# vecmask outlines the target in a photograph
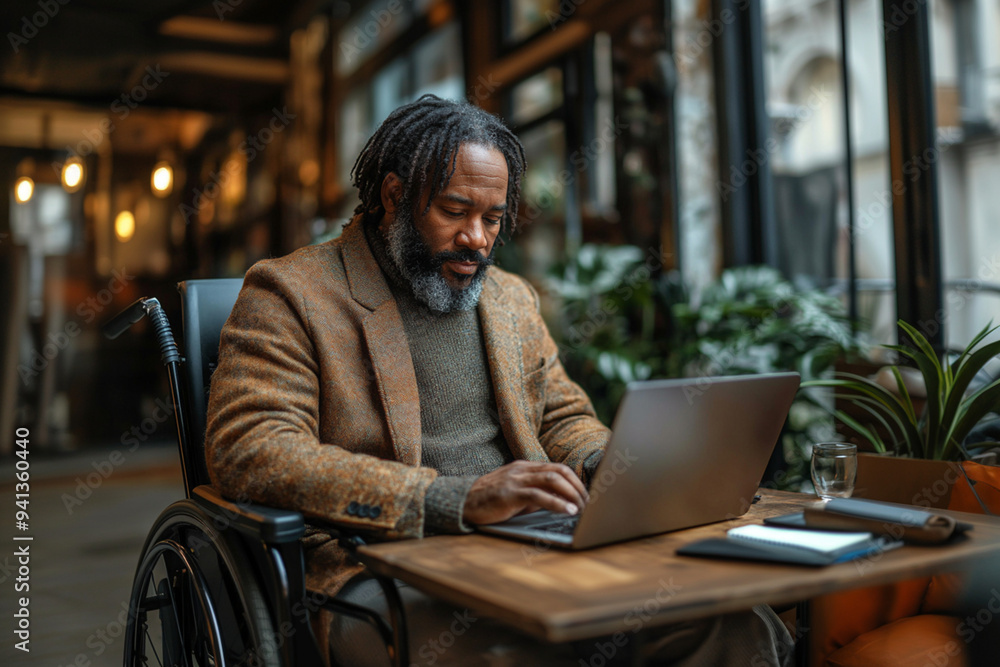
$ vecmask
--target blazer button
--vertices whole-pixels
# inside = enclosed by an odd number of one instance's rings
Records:
[[[346,511],[349,515],[353,516],[358,514],[359,508],[359,504],[355,501],[351,501],[348,506]]]
[[[364,518],[368,518],[370,509],[369,505],[365,504],[360,504],[357,514],[360,517]]]
[[[381,509],[378,505],[370,508],[369,514],[370,518],[374,519],[381,515]]]

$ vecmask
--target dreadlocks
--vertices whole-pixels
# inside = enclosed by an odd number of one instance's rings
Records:
[[[429,187],[429,196],[423,214],[427,213],[431,202],[448,184],[455,170],[458,148],[465,143],[476,143],[497,149],[504,157],[508,168],[507,204],[502,229],[509,234],[515,227],[525,161],[523,147],[515,135],[496,117],[468,103],[447,101],[430,93],[393,111],[369,139],[354,164],[351,174],[362,200],[354,212],[380,219],[384,211],[381,201],[381,185],[387,173],[394,172],[402,179],[404,193],[398,205],[413,210]]]

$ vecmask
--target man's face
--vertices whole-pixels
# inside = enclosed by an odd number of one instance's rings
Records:
[[[416,296],[433,310],[441,312],[474,308],[482,289],[486,268],[492,261],[495,244],[506,208],[508,174],[505,158],[496,148],[468,143],[460,146],[456,156],[455,171],[446,187],[433,198],[426,214],[416,216],[398,207],[383,225],[390,255],[403,275],[412,285]],[[421,212],[427,205],[426,198],[416,209]]]

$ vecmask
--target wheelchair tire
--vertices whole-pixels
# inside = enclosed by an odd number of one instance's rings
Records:
[[[173,504],[162,513],[148,535],[133,584],[127,624],[124,667],[137,667],[177,665],[195,667],[280,667],[279,640],[260,584],[239,550],[214,524],[210,515],[192,501],[184,500]]]

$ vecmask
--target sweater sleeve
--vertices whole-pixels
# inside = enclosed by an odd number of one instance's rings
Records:
[[[466,525],[462,518],[466,499],[470,489],[477,478],[473,476],[438,476],[428,488],[424,500],[425,532],[442,533],[471,533],[471,528]]]

